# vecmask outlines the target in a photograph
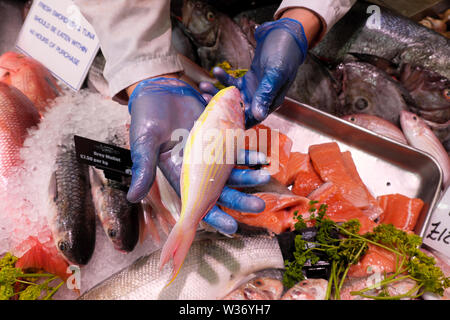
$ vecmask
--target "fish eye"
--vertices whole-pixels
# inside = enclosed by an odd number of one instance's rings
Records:
[[[107,232],[109,237],[111,238],[115,238],[117,235],[117,231],[114,229],[108,229],[108,231]]]
[[[368,101],[364,98],[358,98],[355,103],[355,107],[359,110],[363,110],[363,109],[367,108],[368,104]]]
[[[215,14],[213,12],[209,11],[208,11],[206,15],[206,17],[209,21],[213,21],[215,17]]]
[[[264,283],[260,280],[256,280],[255,283],[256,286],[262,286],[263,284]]]
[[[354,121],[353,122],[356,120],[353,116],[352,118],[351,116],[350,121]]]
[[[59,240],[58,245],[59,250],[63,252],[67,250],[69,246],[67,242],[65,241],[60,241]]]
[[[449,100],[450,100],[450,89],[448,88],[447,88],[443,90],[443,94],[446,99]]]
[[[416,122],[417,118],[414,114],[413,119],[414,120],[415,120]]]

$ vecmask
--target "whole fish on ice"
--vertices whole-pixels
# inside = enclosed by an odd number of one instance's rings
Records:
[[[232,133],[237,135],[243,134],[245,119],[243,105],[239,90],[235,87],[228,87],[218,92],[210,101],[203,112],[195,123],[187,139],[183,157],[180,181],[182,207],[180,217],[170,234],[161,252],[160,266],[163,267],[169,260],[173,258],[173,269],[172,280],[175,278],[186,256],[190,246],[194,238],[198,223],[215,204],[235,164],[236,154],[234,146],[227,142],[227,134]],[[230,151],[235,154],[230,156]]]
[[[36,109],[28,98],[17,89],[0,81],[0,183],[0,190],[7,187],[7,177],[11,174],[11,170],[20,164],[20,150],[27,135],[27,129],[37,125],[39,122],[39,115]]]
[[[82,295],[79,299],[86,300],[141,300],[170,299],[198,300],[223,299],[237,284],[250,275],[261,270],[284,268],[284,261],[277,240],[269,237],[239,237],[237,238],[207,239],[194,242],[184,263],[179,276],[170,286],[165,286],[170,273],[168,269],[159,270],[158,263],[160,256],[160,251],[156,251],[150,255],[142,257],[128,267],[115,274]]]
[[[45,110],[50,104],[51,101],[58,96],[61,90],[49,70],[36,60],[19,53],[13,52],[7,52],[0,56],[0,82],[4,82],[17,88],[31,100],[42,116]]]
[[[63,141],[56,156],[55,165],[55,170],[50,179],[49,188],[49,195],[52,211],[49,216],[54,239],[56,246],[61,254],[70,262],[84,265],[88,263],[94,251],[95,245],[95,212],[90,189],[88,167],[82,164],[77,161],[74,146],[70,141]]]

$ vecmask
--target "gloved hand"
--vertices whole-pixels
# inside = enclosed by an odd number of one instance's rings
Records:
[[[179,141],[172,141],[172,134],[177,129],[185,129],[189,131],[206,106],[206,102],[198,92],[188,84],[181,80],[166,78],[155,78],[142,81],[133,91],[129,100],[129,111],[131,115],[130,138],[130,144],[132,163],[132,179],[127,197],[130,202],[138,202],[146,196],[155,178],[157,164],[161,170],[178,194],[180,194],[180,180],[182,156],[172,156],[172,149]],[[262,170],[252,170],[234,169],[228,181],[229,188],[225,187],[218,201],[223,206],[246,212],[260,212],[264,210],[265,204],[263,200],[257,197],[240,192],[229,187],[251,186],[267,183],[270,179],[270,175]],[[215,206],[204,218],[204,221],[224,233],[234,233],[237,228],[237,223],[233,218]],[[246,160],[245,163],[266,163],[265,154],[248,152],[244,154]]]
[[[308,44],[301,22],[288,18],[284,18],[276,21],[264,23],[256,29],[255,36],[257,44],[254,57],[249,71],[241,78],[234,78],[218,66],[213,69],[214,76],[225,86],[235,86],[240,89],[246,108],[246,128],[249,128],[262,121],[281,105],[289,88],[294,80],[298,69],[306,57]],[[206,98],[215,94],[217,90],[210,82],[202,82],[199,86],[201,91],[206,94]]]

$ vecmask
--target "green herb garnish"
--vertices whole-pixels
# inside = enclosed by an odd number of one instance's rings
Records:
[[[436,267],[434,258],[428,256],[420,250],[422,239],[414,234],[409,234],[396,228],[391,224],[380,224],[371,231],[363,235],[359,234],[360,225],[359,221],[355,219],[339,224],[326,217],[327,206],[323,204],[316,208],[317,201],[311,201],[310,205],[308,222],[313,223],[317,230],[315,242],[309,242],[304,240],[300,234],[295,237],[294,261],[285,261],[284,285],[289,288],[305,278],[302,271],[307,262],[313,265],[319,261],[319,254],[324,255],[331,264],[331,270],[327,290],[326,299],[340,299],[340,292],[346,278],[351,265],[358,263],[368,249],[370,244],[383,248],[395,254],[397,263],[395,272],[382,280],[362,290],[351,292],[352,295],[358,295],[369,298],[382,300],[386,299],[417,298],[425,292],[432,292],[442,296],[445,289],[450,286],[450,278],[445,276],[440,268]],[[386,289],[386,285],[408,278],[416,281],[417,285],[408,292],[397,296],[390,296]],[[307,226],[307,221],[297,212],[293,214],[296,220],[295,229],[300,230]],[[366,293],[375,288],[382,288],[376,297]]]
[[[4,257],[0,261],[0,300],[8,300],[12,299],[27,300],[50,300],[59,288],[63,285],[64,281],[60,281],[55,287],[50,284],[60,278],[59,277],[48,273],[24,273],[20,268],[16,268],[15,264],[18,259],[10,253],[6,253]]]

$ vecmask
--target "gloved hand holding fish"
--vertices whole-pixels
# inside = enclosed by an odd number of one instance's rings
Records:
[[[190,130],[204,110],[206,103],[199,93],[185,82],[175,79],[157,78],[141,82],[134,90],[130,98],[129,105],[131,116],[130,139],[131,154],[133,163],[131,183],[127,198],[132,202],[140,201],[148,192],[154,180],[156,172],[156,165],[158,165],[178,194],[183,195],[180,183],[182,164],[180,155],[174,155],[174,147],[177,142],[172,136],[176,130]],[[264,203],[251,195],[247,195],[226,187],[220,194],[219,203],[224,206],[250,212],[261,212],[264,208]],[[270,176],[262,171],[235,169],[228,174],[224,175],[226,183],[233,186],[249,186],[267,183]],[[237,228],[235,221],[221,210],[212,206],[207,209],[213,209],[203,220],[224,233],[234,233]],[[265,154],[252,154],[247,160],[252,158],[255,165],[265,163]],[[201,212],[203,217],[206,212]],[[219,188],[223,189],[224,185]]]
[[[442,21],[427,19],[438,33],[418,23],[418,18],[398,13],[389,1],[373,10],[373,5],[362,1],[287,1],[278,2],[182,0],[164,1],[102,1],[102,11],[96,1],[73,0],[100,40],[100,48],[80,92],[72,92],[35,59],[15,52],[0,53],[0,135],[4,140],[0,145],[0,299],[75,299],[119,299],[334,300],[373,299],[449,299],[450,287],[448,252],[435,246],[448,235],[434,223],[450,183],[449,40],[445,28],[448,12],[438,15]],[[97,150],[123,150],[129,165],[119,174],[85,160],[75,141],[81,136],[96,142]],[[0,19],[11,8],[24,9],[0,0]],[[12,49],[12,42],[0,36],[0,48]],[[13,15],[0,21],[2,26],[13,20]]]
[[[257,44],[254,57],[249,71],[241,78],[235,78],[229,75],[222,69],[218,67],[213,69],[214,76],[225,86],[236,86],[241,92],[245,104],[246,128],[250,128],[264,119],[281,105],[288,90],[295,78],[298,69],[306,57],[308,43],[301,23],[293,19],[284,18],[273,22],[268,22],[256,28],[255,37]],[[200,83],[200,87],[205,93],[213,94],[217,91],[210,82]]]

